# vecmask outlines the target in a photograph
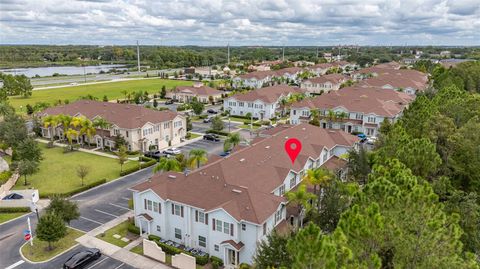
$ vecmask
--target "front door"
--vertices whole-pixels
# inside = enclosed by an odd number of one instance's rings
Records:
[[[228,261],[229,265],[236,265],[236,251],[229,249],[228,250]]]
[[[348,127],[348,133],[351,133],[352,131],[352,126],[350,125],[348,125],[347,129]]]

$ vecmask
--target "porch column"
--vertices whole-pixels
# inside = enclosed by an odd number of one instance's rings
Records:
[[[139,218],[137,218],[138,222],[140,227],[139,226],[140,230],[140,236],[141,238],[143,234],[142,229],[142,220]]]

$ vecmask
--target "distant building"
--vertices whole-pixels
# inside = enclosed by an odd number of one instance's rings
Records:
[[[262,119],[269,119],[275,117],[276,112],[281,112],[281,99],[289,97],[292,93],[304,93],[305,91],[299,88],[285,85],[276,85],[274,86],[258,89],[244,93],[236,94],[225,99],[223,105],[225,111],[231,110],[231,115],[244,116],[248,113],[251,113],[252,117]]]
[[[166,97],[172,99],[180,101],[178,102],[188,103],[192,101],[195,96],[199,102],[206,103],[212,102],[216,103],[221,101],[223,92],[207,86],[204,86],[202,82],[198,82],[191,86],[177,86],[175,90],[167,92]]]
[[[306,90],[308,93],[319,94],[324,92],[335,91],[340,89],[341,84],[347,80],[345,76],[341,74],[329,74],[304,80],[301,84],[301,88]]]
[[[318,96],[311,99],[305,99],[291,105],[290,120],[290,124],[297,124],[311,120],[311,110],[318,110],[320,117],[320,125],[322,128],[335,129],[339,129],[349,133],[363,133],[369,136],[376,136],[381,123],[385,118],[393,122],[400,117],[403,111],[414,98],[406,93],[375,87],[366,88],[355,86],[345,88]],[[329,118],[329,113],[330,109],[335,115],[333,118]],[[343,115],[344,117],[336,116]]]

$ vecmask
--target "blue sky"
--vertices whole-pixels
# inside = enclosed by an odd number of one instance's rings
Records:
[[[143,44],[154,45],[195,45],[210,46],[230,44],[235,45],[325,45],[350,44],[373,45],[480,45],[480,2],[476,0],[434,1],[396,0],[392,1],[380,0],[321,0],[314,1],[292,0],[235,0],[231,1],[209,0],[170,1],[128,0],[90,0],[86,1],[58,0],[0,0],[0,44],[77,44],[110,45],[134,44],[137,39]]]

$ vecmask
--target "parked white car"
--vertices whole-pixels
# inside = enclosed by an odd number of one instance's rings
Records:
[[[377,137],[373,136],[372,137],[368,137],[366,143],[372,145],[374,145],[377,140]]]
[[[173,147],[169,149],[163,151],[164,154],[175,155],[177,155],[181,153],[181,152],[182,151],[177,148]]]

